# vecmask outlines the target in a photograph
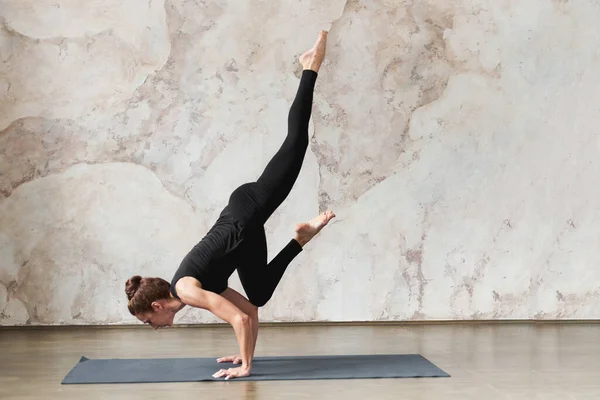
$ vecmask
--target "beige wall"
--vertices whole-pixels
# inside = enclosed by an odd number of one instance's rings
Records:
[[[288,109],[298,84],[297,55],[312,44],[319,29],[331,27],[328,56],[318,82],[311,128],[312,142],[295,189],[267,226],[271,257],[289,240],[294,224],[330,207],[339,217],[292,264],[262,318],[268,321],[545,318],[600,318],[599,194],[600,6],[596,1],[527,0],[379,1],[304,1],[300,2],[188,1],[57,0],[53,1],[11,0],[2,2],[0,47],[0,324],[115,324],[135,322],[126,309],[124,281],[134,273],[171,278],[182,257],[208,229],[236,185],[255,178],[284,139]],[[218,322],[207,312],[187,310],[178,322]],[[234,274],[231,286],[241,288]]]

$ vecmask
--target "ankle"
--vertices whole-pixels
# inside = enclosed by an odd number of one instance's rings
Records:
[[[320,67],[320,63],[314,62],[315,61],[311,61],[302,64],[303,70],[308,70],[316,72],[318,72],[318,71]]]
[[[308,243],[310,239],[304,236],[301,236],[296,234],[294,237],[294,240],[302,247],[303,247]]]

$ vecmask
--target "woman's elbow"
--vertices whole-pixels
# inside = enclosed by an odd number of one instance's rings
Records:
[[[231,322],[234,327],[234,328],[249,329],[251,324],[251,320],[250,316],[244,313],[238,313],[240,314],[236,314]]]

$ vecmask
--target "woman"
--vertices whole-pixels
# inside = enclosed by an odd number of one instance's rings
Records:
[[[129,300],[128,308],[139,320],[156,328],[172,325],[175,314],[186,305],[208,310],[233,326],[240,348],[240,355],[220,358],[218,362],[232,362],[241,366],[218,371],[212,376],[229,378],[249,376],[258,332],[258,308],[266,304],[271,297],[289,263],[301,252],[303,247],[336,215],[328,211],[307,222],[296,225],[294,237],[271,262],[267,264],[267,248],[264,227],[265,222],[289,194],[299,174],[309,142],[308,133],[314,89],[319,69],[325,55],[327,32],[322,30],[313,48],[301,55],[299,60],[303,67],[302,75],[297,93],[288,115],[288,132],[284,142],[256,182],[247,183],[234,190],[215,224],[201,241],[186,255],[170,283],[160,278],[143,278],[136,275],[126,282],[126,292]],[[228,286],[228,279],[236,268],[248,299]]]

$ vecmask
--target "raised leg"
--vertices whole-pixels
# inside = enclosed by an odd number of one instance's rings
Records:
[[[309,143],[309,123],[311,115],[314,88],[318,73],[310,70],[304,70],[301,79],[297,94],[288,114],[288,133],[281,147],[269,162],[257,181],[262,196],[259,200],[263,208],[263,217],[265,221],[288,196],[299,175]]]
[[[256,182],[245,184],[236,189],[231,196],[229,207],[243,224],[263,225],[272,214],[287,197],[294,185],[300,172],[309,142],[308,132],[313,102],[313,94],[319,69],[324,57],[327,36],[327,32],[321,32],[313,48],[304,53],[299,59],[304,67],[298,89],[288,115],[288,130],[286,138],[280,148],[266,166]]]

